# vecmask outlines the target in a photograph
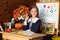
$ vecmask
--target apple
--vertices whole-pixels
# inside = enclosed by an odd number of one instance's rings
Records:
[[[6,32],[11,32],[12,30],[8,28],[7,27]]]

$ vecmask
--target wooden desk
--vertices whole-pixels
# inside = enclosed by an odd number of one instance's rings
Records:
[[[25,36],[19,35],[11,33],[4,32],[0,32],[1,33],[3,34],[3,38],[11,40],[42,40],[43,37],[47,35],[45,34],[37,34],[33,36],[27,36],[29,37]]]

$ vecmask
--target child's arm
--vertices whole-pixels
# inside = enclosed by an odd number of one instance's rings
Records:
[[[15,22],[14,23],[14,18],[12,18],[11,23],[14,24]]]
[[[4,31],[1,25],[0,26],[1,31]]]
[[[30,24],[26,21],[24,21],[23,26],[24,27],[21,29],[26,30],[30,27],[28,27],[29,25]]]
[[[23,24],[23,28],[21,29],[25,30],[29,29],[29,25],[28,21],[29,17],[30,16],[26,15],[25,20]]]
[[[14,23],[15,23],[14,18],[12,18],[11,23],[11,29],[13,27]]]

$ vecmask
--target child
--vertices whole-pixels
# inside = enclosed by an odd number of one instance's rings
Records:
[[[13,16],[15,18],[12,18],[11,23],[11,27],[14,28],[14,24],[16,23],[20,23],[21,21],[21,24],[24,20],[25,19],[21,16],[20,15],[17,10],[18,10],[17,8],[15,11],[14,9]]]
[[[28,15],[27,14],[24,22],[24,25],[22,29],[24,30],[28,30],[33,32],[36,33],[41,33],[40,28],[41,22],[39,18],[38,17],[38,9],[35,5],[31,6],[30,11],[31,17],[30,19]]]

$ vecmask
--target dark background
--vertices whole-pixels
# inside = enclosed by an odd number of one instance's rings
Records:
[[[36,0],[0,0],[0,23],[3,22],[3,23],[9,21],[10,21],[13,16],[13,10],[17,8],[17,6],[18,8],[20,4],[23,4],[30,7],[32,5],[36,3]]]

